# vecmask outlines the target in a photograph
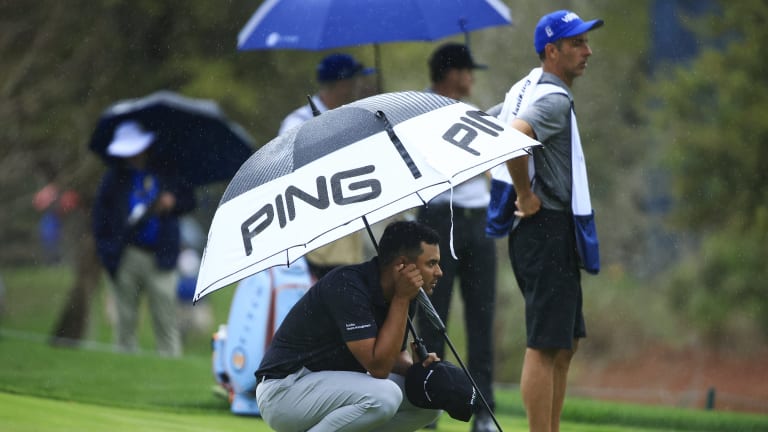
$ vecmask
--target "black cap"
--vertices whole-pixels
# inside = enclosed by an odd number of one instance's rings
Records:
[[[459,43],[445,43],[435,50],[429,60],[429,66],[431,75],[435,81],[434,77],[442,77],[446,71],[453,68],[458,69],[487,69],[487,66],[475,63],[467,46]]]
[[[452,418],[463,421],[468,422],[474,412],[476,400],[476,392],[465,372],[460,368],[446,361],[432,362],[426,369],[419,363],[412,365],[406,373],[405,384],[405,390],[408,400],[417,407],[431,409],[441,409],[447,412]]]

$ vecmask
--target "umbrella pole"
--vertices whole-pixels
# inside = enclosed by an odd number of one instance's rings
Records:
[[[362,216],[362,219],[366,228],[366,230],[372,243],[377,254],[378,254],[379,250],[378,248],[378,244],[376,240],[371,227],[366,217],[367,216]]]
[[[412,322],[410,316],[408,316],[407,324],[409,329],[412,334],[413,338],[414,347],[417,354],[422,361],[428,357],[428,351],[423,343],[423,339],[419,337]],[[362,218],[366,228],[367,232],[372,243],[378,255],[378,244],[376,240],[370,225],[366,217],[364,215]]]
[[[311,95],[306,95],[307,99],[313,115],[313,117],[318,117],[321,113],[318,108],[315,104],[313,100]]]
[[[421,288],[417,300],[433,325],[439,330],[462,369],[476,391],[495,424],[499,432],[504,432],[495,416],[492,409],[465,365],[447,334],[446,328],[433,306],[426,293]],[[417,353],[422,360],[429,356],[423,341],[417,334],[411,319],[409,315],[407,323],[408,327],[413,336]],[[365,216],[361,216],[370,239],[378,254],[378,245],[373,233],[370,225]]]
[[[482,402],[493,420],[499,432],[503,432],[490,406],[465,365],[447,334],[447,330],[445,326],[426,293],[421,289],[416,299],[429,320],[432,324],[442,335],[452,352],[454,356],[477,392]]]

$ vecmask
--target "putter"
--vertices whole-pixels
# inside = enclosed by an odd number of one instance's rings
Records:
[[[430,323],[440,332],[464,372],[479,396],[483,404],[493,421],[499,432],[504,432],[486,399],[480,390],[447,334],[446,326],[445,326],[423,288],[420,288],[416,298],[417,302],[421,307]],[[417,350],[417,354],[423,359],[429,354],[424,344],[422,339],[418,336],[410,317],[408,319],[408,327],[414,338],[414,344]],[[362,218],[369,236],[378,254],[378,245],[367,218],[364,215]]]

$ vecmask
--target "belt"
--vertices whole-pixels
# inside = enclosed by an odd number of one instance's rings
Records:
[[[257,379],[257,383],[261,383],[265,381],[265,380],[278,379],[282,379],[286,377],[284,376],[273,374],[262,374],[256,376]]]

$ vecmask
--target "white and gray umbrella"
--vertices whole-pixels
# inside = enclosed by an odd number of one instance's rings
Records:
[[[407,209],[423,205],[438,194],[507,160],[522,155],[526,148],[540,144],[470,105],[434,94],[418,92],[380,94],[328,111],[277,137],[256,152],[242,165],[225,192],[213,218],[194,296],[195,301],[212,292],[272,266],[289,264],[310,251]]]

